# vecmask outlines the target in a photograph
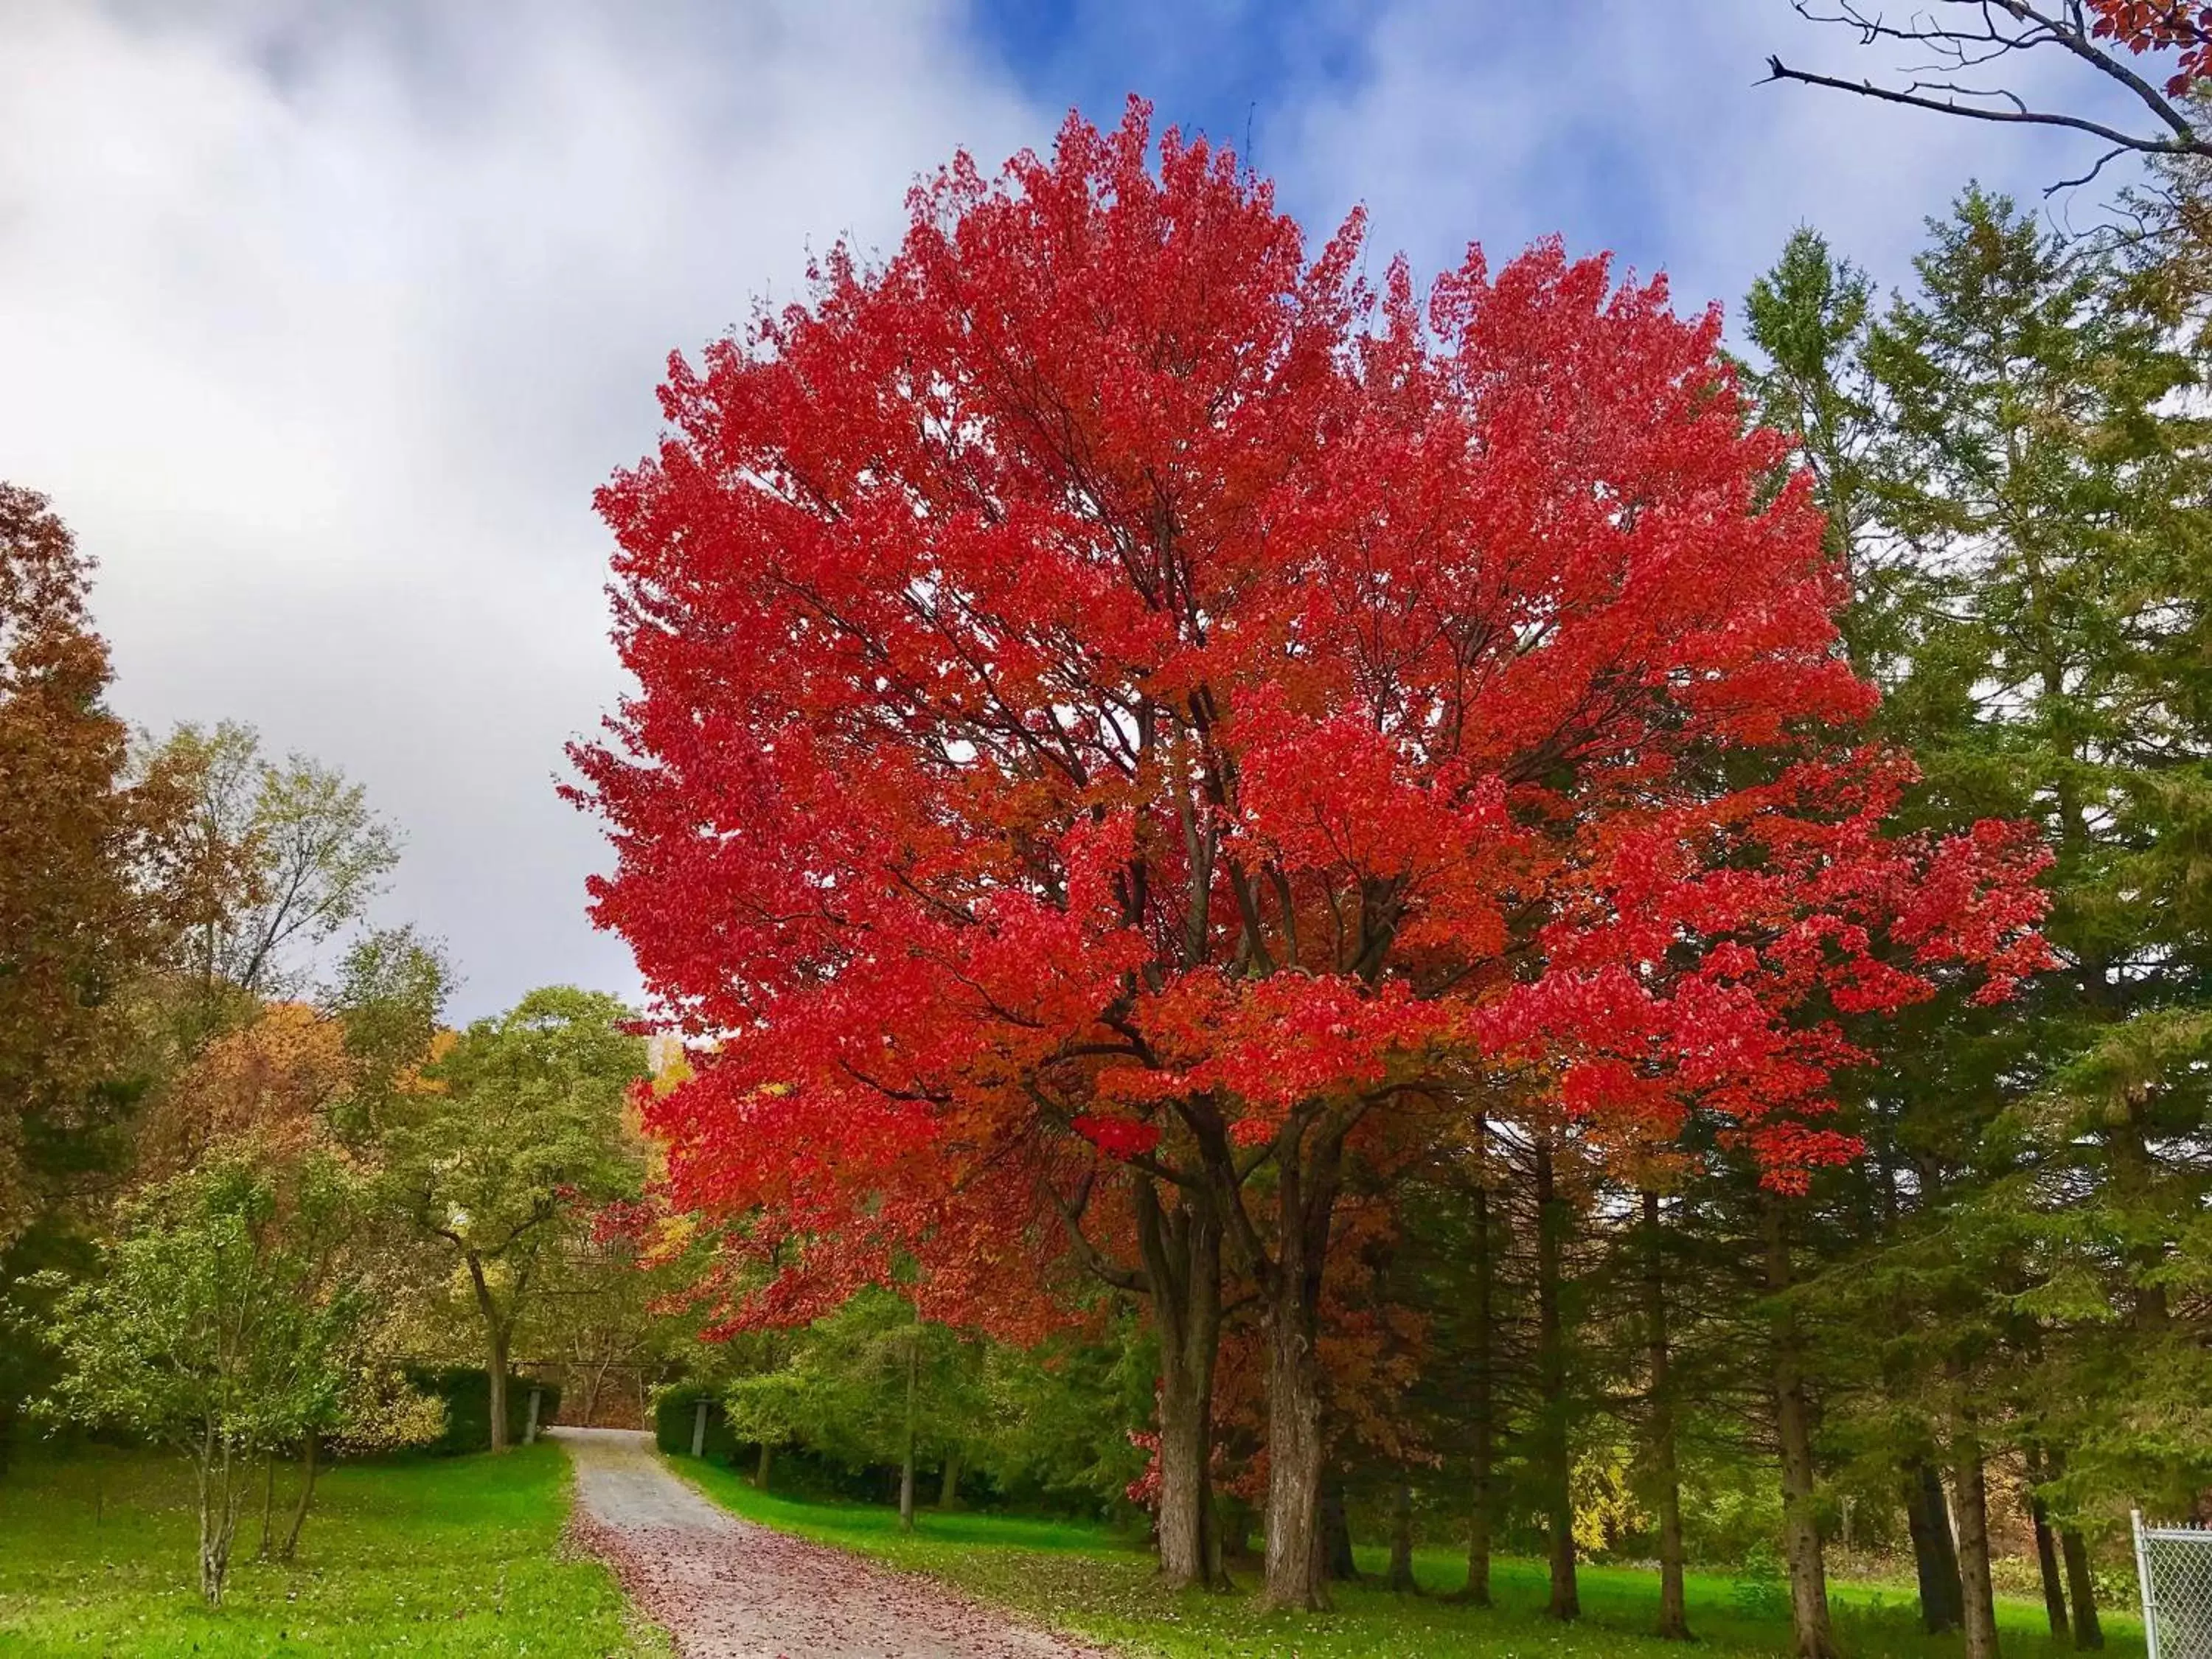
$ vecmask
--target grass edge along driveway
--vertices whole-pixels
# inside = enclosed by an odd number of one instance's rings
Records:
[[[1647,1634],[1656,1611],[1656,1577],[1648,1571],[1590,1565],[1580,1575],[1585,1619],[1565,1628],[1541,1617],[1546,1585],[1540,1562],[1501,1558],[1492,1571],[1497,1609],[1474,1610],[1444,1599],[1463,1580],[1463,1559],[1449,1549],[1417,1552],[1416,1573],[1427,1595],[1405,1598],[1369,1584],[1336,1586],[1336,1613],[1258,1615],[1245,1594],[1167,1593],[1156,1583],[1151,1555],[1097,1524],[966,1513],[921,1513],[915,1535],[902,1535],[889,1507],[812,1502],[758,1492],[732,1469],[679,1455],[665,1460],[714,1500],[748,1519],[926,1574],[1068,1634],[1109,1644],[1135,1659],[1250,1659],[1291,1654],[1304,1659],[1560,1659],[1685,1654],[1685,1648]],[[1787,1644],[1787,1605],[1724,1575],[1692,1574],[1687,1592],[1698,1653],[1777,1656]],[[1832,1589],[1840,1638],[1853,1659],[1912,1659],[1957,1654],[1957,1640],[1921,1635],[1911,1586],[1838,1583]],[[2008,1659],[2055,1659],[2075,1650],[2049,1642],[2040,1603],[2008,1598],[1999,1605]],[[2107,1655],[2120,1659],[2142,1654],[2139,1622],[2112,1608],[2106,1613]],[[1380,1553],[1361,1550],[1362,1571],[1379,1573]]]

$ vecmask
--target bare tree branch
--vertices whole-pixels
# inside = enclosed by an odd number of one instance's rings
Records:
[[[1861,44],[1907,43],[1929,48],[1936,62],[1904,73],[1915,78],[1890,83],[1822,74],[1791,67],[1778,55],[1769,55],[1767,82],[1795,82],[1977,121],[2064,129],[2102,139],[2109,149],[2088,172],[2052,185],[2045,195],[2087,183],[2119,155],[2212,157],[2211,142],[2167,94],[2125,62],[2126,48],[2099,40],[2085,9],[2069,0],[1929,0],[1942,11],[1917,10],[1903,23],[1866,10],[1855,0],[1838,0],[1832,9],[1816,6],[1815,0],[1790,0],[1794,9],[1809,21],[1848,27],[1858,34]],[[2159,131],[2134,131],[2064,110],[2034,108],[2009,88],[1967,86],[1953,78],[2002,59],[2047,47],[2057,48],[2126,91],[2158,125]]]

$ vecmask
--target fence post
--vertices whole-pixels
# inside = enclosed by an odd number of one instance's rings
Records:
[[[524,1441],[526,1444],[533,1443],[538,1430],[542,1391],[539,1387],[532,1387],[529,1394],[527,1419]]]
[[[703,1397],[696,1401],[691,1439],[690,1454],[695,1458],[703,1456],[709,1402]]]
[[[2148,1659],[2160,1659],[2156,1601],[2144,1539],[2142,1518],[2139,1510],[2130,1510],[2132,1540],[2138,1573],[2140,1592]]]

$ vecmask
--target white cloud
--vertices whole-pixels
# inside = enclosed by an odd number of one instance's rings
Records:
[[[1792,85],[1759,85],[1768,52],[1844,76],[1878,75],[1889,63],[1843,30],[1808,23],[1781,0],[1578,0],[1553,9],[1463,3],[1463,0],[1393,0],[1370,27],[1361,75],[1337,88],[1321,88],[1271,123],[1262,144],[1285,172],[1289,198],[1313,220],[1328,220],[1364,200],[1381,249],[1405,248],[1425,272],[1456,260],[1468,240],[1482,240],[1493,264],[1542,234],[1562,232],[1574,253],[1609,249],[1645,274],[1665,269],[1683,308],[1721,298],[1733,309],[1796,225],[1811,222],[1887,286],[1907,286],[1925,215],[1940,214],[1972,176],[2039,206],[2041,187],[2095,158],[2088,142],[1895,108],[1841,93]],[[2064,105],[2101,97],[2097,78],[2045,53],[2017,63],[2014,84]]]
[[[97,609],[117,650],[118,706],[135,720],[246,717],[272,742],[343,765],[410,833],[410,850],[387,909],[448,936],[469,978],[465,1008],[481,1012],[549,978],[633,987],[623,948],[587,931],[580,890],[601,855],[594,830],[550,793],[564,738],[591,726],[619,690],[600,593],[607,540],[588,507],[592,488],[653,442],[661,364],[747,316],[754,295],[795,292],[807,252],[849,231],[878,246],[896,235],[907,184],[963,144],[992,161],[1049,129],[962,54],[951,13],[915,5],[348,7],[271,3],[126,11],[63,0],[18,0],[0,67],[0,477],[46,490],[104,566]]]

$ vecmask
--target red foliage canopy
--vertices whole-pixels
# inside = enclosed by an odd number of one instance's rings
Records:
[[[1040,1137],[1141,1165],[1167,1134],[1232,1160],[1503,1066],[1553,1077],[1571,1107],[1668,1132],[1692,1109],[1733,1120],[1781,1185],[1849,1148],[1808,1126],[1848,1048],[1832,1016],[1897,1008],[1962,963],[2008,975],[2040,963],[2035,848],[1997,826],[1942,845],[1883,834],[1909,766],[1839,739],[1873,701],[1833,648],[1840,586],[1803,479],[1775,483],[1784,444],[1747,423],[1712,314],[1678,319],[1662,283],[1626,283],[1545,242],[1493,274],[1475,250],[1419,303],[1401,264],[1377,294],[1361,282],[1357,218],[1309,261],[1297,228],[1228,155],[1166,134],[1153,161],[1145,109],[1109,134],[1071,119],[1049,160],[1024,154],[990,182],[964,157],[914,198],[903,245],[878,267],[833,253],[811,298],[670,369],[660,452],[600,493],[617,542],[616,640],[641,689],[576,761],[619,856],[594,901],[682,1025],[717,1045],[696,1077],[651,1106],[679,1204],[732,1214],[764,1205],[801,1231],[895,1232],[885,1192],[925,1193]]]
[[[2112,40],[2136,54],[2172,51],[2179,55],[2164,88],[2168,97],[2182,97],[2212,70],[2212,6],[2185,0],[2087,0],[2088,11],[2096,18],[2090,31],[2094,38]]]

